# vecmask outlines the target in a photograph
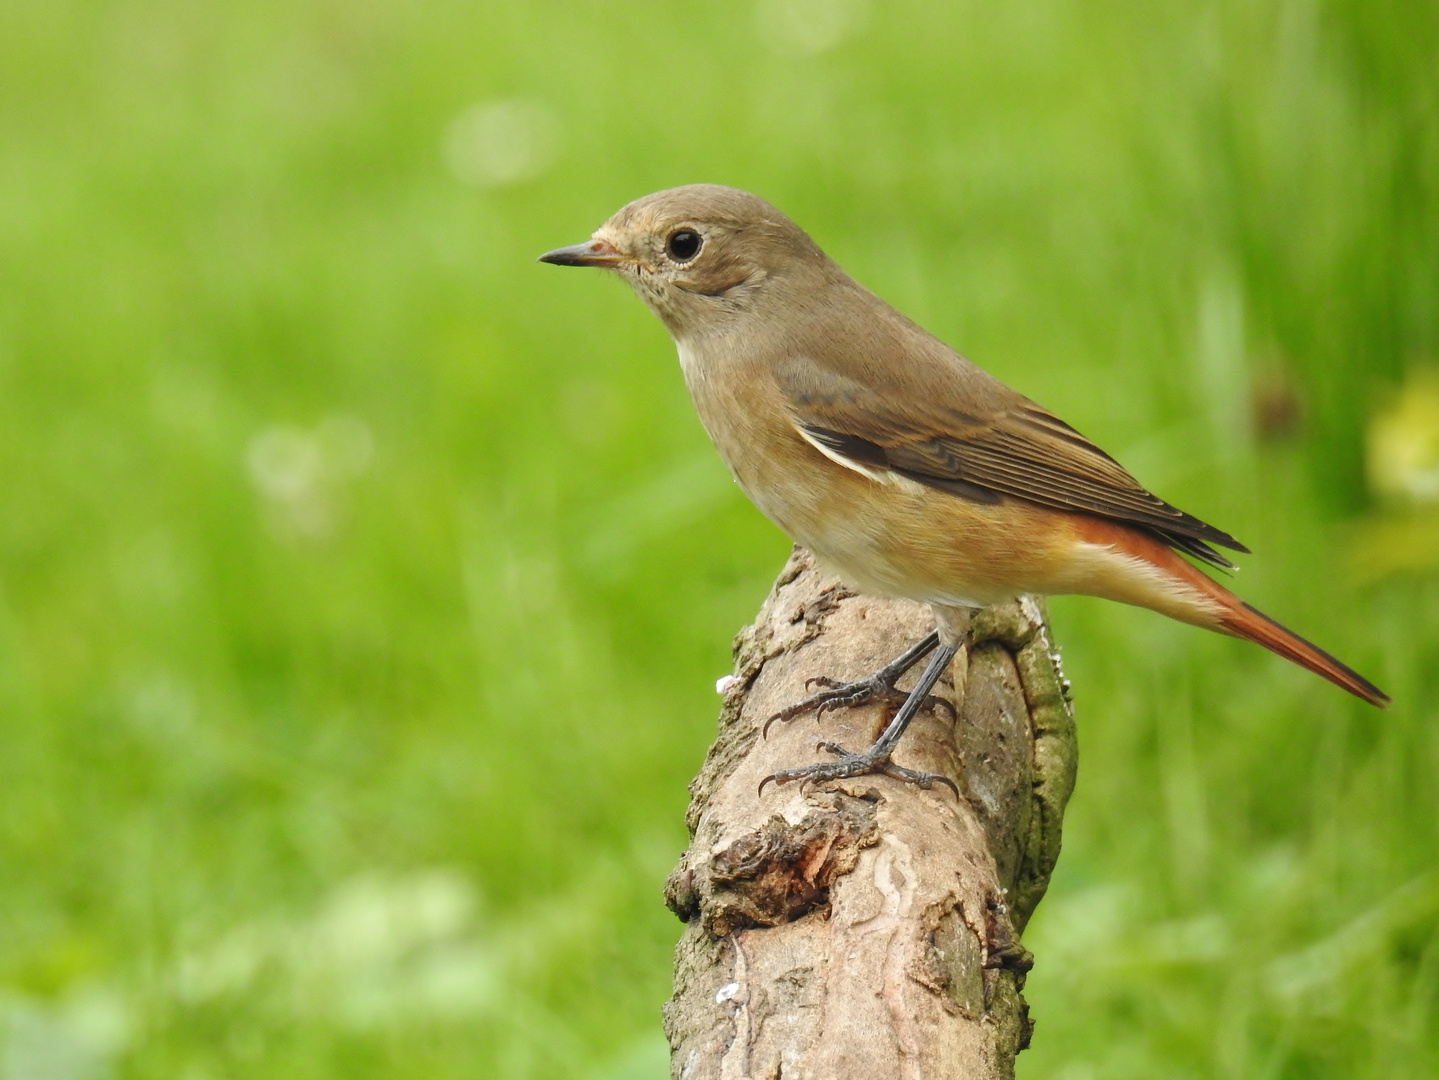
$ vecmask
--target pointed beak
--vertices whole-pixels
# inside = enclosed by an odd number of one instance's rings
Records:
[[[592,239],[586,242],[556,249],[539,256],[538,261],[557,265],[572,266],[611,267],[625,261],[625,257],[611,245],[598,239]]]

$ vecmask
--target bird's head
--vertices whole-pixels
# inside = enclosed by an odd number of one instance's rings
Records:
[[[562,265],[603,267],[620,273],[677,340],[726,325],[733,317],[754,309],[769,291],[788,292],[783,283],[805,273],[823,272],[828,260],[814,242],[781,212],[753,194],[720,185],[697,184],[660,191],[627,204],[596,230],[589,241],[545,253],[539,261]]]

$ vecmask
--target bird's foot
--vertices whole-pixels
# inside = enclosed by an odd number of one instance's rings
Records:
[[[889,752],[875,746],[862,753],[851,753],[835,743],[821,742],[819,748],[836,755],[838,760],[782,770],[763,778],[759,786],[759,794],[763,793],[765,785],[773,781],[778,787],[797,780],[805,783],[830,781],[872,774],[882,774],[928,790],[936,783],[942,783],[950,787],[958,798],[960,794],[955,782],[944,774],[907,769],[896,764],[890,759]]]
[[[895,660],[870,676],[851,682],[840,682],[824,675],[806,680],[806,689],[819,685],[824,689],[771,715],[763,725],[762,736],[766,736],[775,721],[786,722],[813,710],[817,717],[831,709],[881,702],[899,707],[908,699],[909,694],[898,689],[897,682],[916,662],[934,648],[938,641],[938,636],[933,634],[918,643]],[[952,719],[957,719],[956,709],[948,700],[926,695],[920,707],[929,708],[942,707],[948,710]]]
[[[824,689],[782,709],[770,716],[764,723],[762,735],[766,737],[771,726],[777,721],[788,722],[801,715],[813,711],[817,717],[832,709],[882,702],[898,707],[908,696],[894,685],[895,680],[885,678],[883,673],[877,673],[866,678],[852,682],[841,682],[823,675],[806,680],[806,690],[819,685]]]

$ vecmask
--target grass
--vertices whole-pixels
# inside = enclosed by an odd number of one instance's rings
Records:
[[[1425,370],[1439,360],[1439,20],[1431,6],[1378,2],[937,4],[767,0],[756,9],[650,3],[109,2],[0,7],[0,1074],[9,1080],[121,1077],[660,1077],[666,1066],[657,1020],[677,926],[658,902],[659,884],[683,844],[684,787],[709,741],[730,635],[751,617],[788,545],[732,488],[691,414],[665,334],[620,285],[532,263],[643,192],[704,178],[755,189],[786,209],[862,280],[973,358],[1096,438],[1164,496],[1237,534],[1256,550],[1238,582],[1247,598],[1369,673],[1397,699],[1383,715],[1252,648],[1087,600],[1052,605],[1079,711],[1083,763],[1059,873],[1026,941],[1039,958],[1028,988],[1039,1026],[1020,1077],[1389,1077],[1439,1073],[1439,559],[1432,501],[1386,495],[1366,479],[1366,432],[1407,416],[1423,480]]]

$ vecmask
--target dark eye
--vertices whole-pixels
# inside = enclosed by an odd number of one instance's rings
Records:
[[[668,238],[666,248],[670,257],[679,262],[687,262],[694,258],[701,249],[703,241],[701,236],[692,229],[680,229],[671,234]]]

